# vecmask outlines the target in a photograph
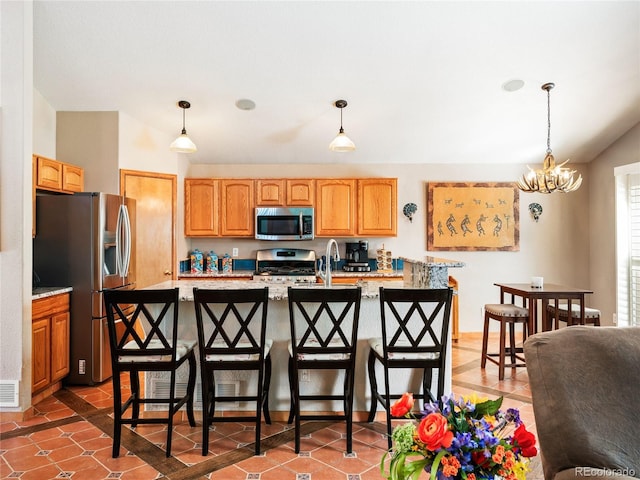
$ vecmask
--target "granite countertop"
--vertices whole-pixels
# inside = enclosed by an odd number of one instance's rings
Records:
[[[193,288],[229,290],[232,289],[251,289],[269,287],[269,300],[283,300],[287,298],[287,290],[289,286],[300,288],[324,288],[323,284],[296,284],[291,282],[287,283],[271,283],[242,280],[231,280],[223,282],[216,281],[181,279],[183,280],[168,280],[145,288],[150,289],[160,289],[179,288],[179,293],[180,301],[193,301]],[[403,288],[404,284],[402,280],[381,282],[371,281],[361,282],[362,294],[362,298],[377,298],[380,286],[387,288]],[[334,284],[332,288],[352,288],[354,285],[344,284]]]
[[[461,261],[442,258],[430,256],[426,256],[420,260],[416,259],[412,259],[403,257],[398,257],[406,262],[417,264],[422,264],[427,266],[442,267],[464,267],[465,263]]]
[[[73,290],[72,287],[36,287],[32,289],[32,301],[35,300],[48,297],[70,292]]]
[[[236,270],[236,271],[224,273],[220,272],[216,273],[200,273],[182,272],[178,275],[180,279],[228,279],[253,277],[254,271],[252,270]],[[376,271],[364,272],[347,272],[340,270],[332,271],[332,277],[369,277],[373,278],[390,277],[402,277],[402,270],[380,272]]]

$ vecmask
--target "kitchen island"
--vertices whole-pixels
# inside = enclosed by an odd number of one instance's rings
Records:
[[[166,281],[146,288],[178,288],[180,300],[179,338],[197,340],[197,334],[193,296],[193,288],[212,289],[248,289],[269,286],[267,337],[273,339],[271,354],[273,368],[269,398],[270,409],[274,420],[286,420],[289,411],[290,399],[287,367],[289,354],[287,348],[290,336],[287,290],[290,285],[299,288],[324,288],[321,284],[297,285],[290,283],[268,283],[256,281],[232,280],[221,281],[201,279]],[[362,292],[357,350],[354,408],[354,420],[365,421],[371,400],[366,367],[368,353],[368,338],[381,336],[379,294],[380,285],[386,288],[414,288],[401,280],[359,281]],[[235,372],[220,372],[215,381],[228,387],[237,388],[239,393],[244,394],[252,391],[257,379],[257,373],[239,371]],[[311,371],[309,381],[301,382],[301,390],[308,394],[333,388],[335,392],[342,390],[343,376],[325,375],[321,372]],[[409,371],[395,373],[392,382],[392,391],[418,391],[420,375]],[[147,375],[146,388],[151,390],[167,387],[167,378],[156,372]],[[319,411],[342,411],[342,406],[336,402],[318,402],[308,408]],[[445,378],[445,392],[451,392],[451,342],[448,343]],[[240,403],[236,406],[221,404],[221,408],[229,410],[251,410],[253,405]],[[179,382],[186,384],[186,372],[179,372]],[[341,284],[333,288],[351,288],[355,285]],[[197,383],[197,396],[199,399],[200,378]],[[380,368],[379,379],[383,375]],[[437,378],[434,374],[434,386]]]

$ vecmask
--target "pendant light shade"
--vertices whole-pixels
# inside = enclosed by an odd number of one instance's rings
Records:
[[[178,101],[178,106],[183,109],[183,125],[181,133],[170,145],[170,150],[174,152],[183,153],[192,153],[197,151],[197,147],[189,137],[188,137],[185,126],[185,113],[186,109],[190,108],[190,103],[184,100]]]
[[[547,92],[547,148],[542,168],[534,170],[529,166],[529,173],[522,175],[516,184],[518,188],[524,192],[532,192],[545,193],[560,192],[565,193],[572,192],[578,189],[582,183],[582,179],[581,175],[574,179],[575,170],[565,166],[569,161],[568,159],[557,166],[551,149],[550,142],[551,123],[550,118],[550,90],[554,88],[555,83],[545,83],[541,88]]]
[[[344,132],[342,124],[342,112],[343,108],[347,106],[347,100],[338,100],[335,102],[335,106],[340,109],[340,119],[341,117],[339,133],[329,145],[329,150],[337,152],[347,152],[354,151],[356,147],[354,143]]]

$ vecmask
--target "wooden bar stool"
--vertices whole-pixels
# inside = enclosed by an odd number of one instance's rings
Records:
[[[568,309],[567,303],[559,303],[557,306],[553,305],[547,305],[547,317],[548,315],[550,325],[553,325],[553,329],[557,329],[560,328],[559,322],[563,322],[567,323],[567,326],[578,325],[580,324],[579,318],[580,316],[580,305],[575,303],[571,303],[571,322],[569,322]],[[592,324],[595,326],[600,326],[600,311],[597,309],[585,307],[585,324]]]
[[[484,307],[485,312],[481,364],[481,368],[485,369],[487,359],[499,366],[499,380],[504,380],[504,375],[505,367],[526,367],[525,360],[522,355],[523,351],[522,347],[516,347],[515,336],[515,324],[522,324],[523,332],[523,341],[526,339],[528,331],[529,309],[512,304],[486,304]],[[499,343],[499,351],[496,353],[488,353],[488,343],[490,320],[492,319],[500,322]],[[506,346],[506,330],[507,324],[509,327],[509,347]],[[508,354],[512,363],[506,364],[506,359]],[[498,361],[497,359],[491,357],[498,357]]]
[[[451,322],[452,328],[451,333],[452,341],[457,343],[459,339],[459,303],[458,296],[459,282],[452,276],[448,276],[448,286],[453,289],[453,294],[451,308]]]

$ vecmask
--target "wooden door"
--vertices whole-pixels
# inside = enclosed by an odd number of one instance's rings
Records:
[[[142,288],[176,278],[175,227],[176,223],[177,181],[177,175],[125,170],[120,170],[120,194],[136,200],[136,257],[135,262],[136,288]]]
[[[358,210],[357,235],[370,236],[388,237],[397,235],[397,179],[393,178],[370,178],[370,179],[358,179]]]
[[[345,237],[354,236],[355,232],[356,216],[356,179],[317,179],[316,184],[316,236],[321,237],[333,236],[338,237]]]
[[[62,163],[55,160],[37,156],[37,176],[36,185],[38,188],[49,189],[59,191],[62,189]]]
[[[62,188],[64,191],[75,192],[82,192],[84,188],[84,170],[80,167],[62,163]]]
[[[191,179],[185,179],[185,221],[184,228],[185,236],[191,236],[210,237],[219,236],[220,232],[219,223],[219,208],[220,203],[219,190],[219,181],[215,179],[202,179],[195,178]]]
[[[221,192],[221,235],[233,237],[253,237],[254,233],[254,182],[250,179],[222,179],[220,184]]]

